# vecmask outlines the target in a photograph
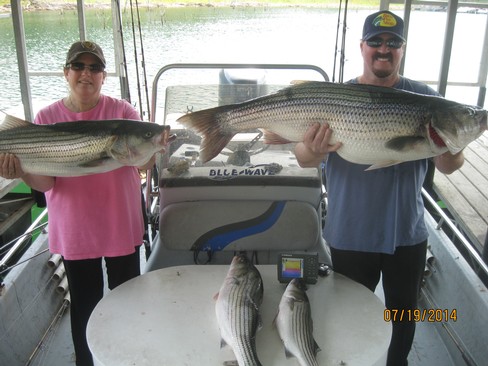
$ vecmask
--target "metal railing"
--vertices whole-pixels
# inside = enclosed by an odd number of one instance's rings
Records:
[[[422,195],[429,203],[435,211],[441,218],[437,223],[436,229],[440,229],[442,225],[446,224],[455,236],[456,238],[466,250],[469,256],[475,263],[478,271],[482,271],[485,277],[488,277],[488,265],[484,261],[479,253],[467,239],[464,235],[452,221],[451,219],[443,210],[424,188],[422,188]]]
[[[16,255],[23,247],[26,242],[31,239],[33,234],[40,225],[42,221],[47,214],[47,208],[41,212],[41,213],[34,221],[25,232],[25,233],[18,237],[9,250],[5,255],[0,261],[0,275],[8,270],[14,266],[9,267],[8,264]]]
[[[306,64],[239,64],[217,63],[176,63],[174,64],[169,64],[161,68],[157,73],[154,79],[152,87],[151,108],[151,122],[155,121],[156,110],[157,106],[156,104],[158,92],[158,84],[162,75],[169,70],[174,69],[253,69],[276,70],[308,70],[317,72],[323,77],[325,81],[329,81],[328,74],[318,66]]]

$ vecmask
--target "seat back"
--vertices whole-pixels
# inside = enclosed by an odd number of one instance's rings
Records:
[[[324,245],[321,233],[321,183],[318,169],[291,167],[283,168],[277,173],[266,172],[266,167],[229,167],[224,168],[203,167],[193,168],[183,174],[175,176],[164,170],[160,183],[160,221],[158,246],[154,249],[148,262],[148,270],[174,265],[207,262],[209,257],[211,263],[228,263],[236,251],[253,252],[260,264],[277,262],[278,254],[282,252],[296,252],[311,251],[323,254]]]

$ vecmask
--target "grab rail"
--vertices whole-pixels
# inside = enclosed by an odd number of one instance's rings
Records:
[[[483,271],[485,276],[488,277],[488,265],[484,261],[481,256],[446,214],[424,188],[422,188],[422,194],[428,201],[441,218],[438,223],[437,229],[439,229],[443,220],[449,227],[449,228],[460,241],[465,248],[468,252],[470,256],[476,263],[479,269]]]
[[[157,88],[159,80],[162,74],[172,69],[255,69],[278,70],[309,70],[317,72],[323,77],[325,81],[329,81],[328,74],[318,66],[306,64],[240,64],[218,63],[176,63],[172,64],[169,64],[161,68],[157,73],[154,79],[152,87],[151,110],[151,122],[155,122],[157,93]]]

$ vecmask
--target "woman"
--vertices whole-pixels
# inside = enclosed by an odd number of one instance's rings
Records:
[[[72,334],[76,356],[76,365],[94,365],[86,340],[86,326],[91,313],[103,294],[104,285],[103,281],[102,258],[105,259],[109,288],[113,289],[120,284],[140,274],[139,247],[142,243],[144,230],[141,202],[141,184],[138,169],[133,167],[123,167],[106,173],[77,177],[55,177],[27,174],[22,171],[18,158],[11,154],[1,154],[0,159],[0,175],[6,178],[20,178],[33,189],[46,193],[49,216],[49,250],[62,256],[68,280],[71,299],[71,318]],[[86,41],[73,43],[67,54],[64,75],[69,86],[68,96],[44,108],[37,114],[34,124],[50,124],[60,122],[86,120],[107,120],[117,118],[140,120],[140,116],[128,102],[103,95],[101,89],[106,77],[105,67],[106,63],[102,50],[96,43]],[[145,166],[139,168],[146,169],[154,164],[154,158]]]

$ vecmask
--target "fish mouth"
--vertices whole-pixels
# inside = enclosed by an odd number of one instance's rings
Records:
[[[434,127],[430,124],[429,123],[428,130],[429,136],[431,140],[437,147],[442,147],[440,148],[446,147],[446,144],[442,137],[440,136]]]
[[[477,107],[465,106],[458,111],[455,107],[452,111],[446,111],[452,113],[451,119],[452,123],[448,126],[439,126],[435,123],[428,126],[429,139],[434,146],[442,148],[446,147],[453,154],[457,154],[472,141],[482,135],[487,128],[487,124],[488,112]],[[440,113],[440,118],[449,118],[449,114]]]

